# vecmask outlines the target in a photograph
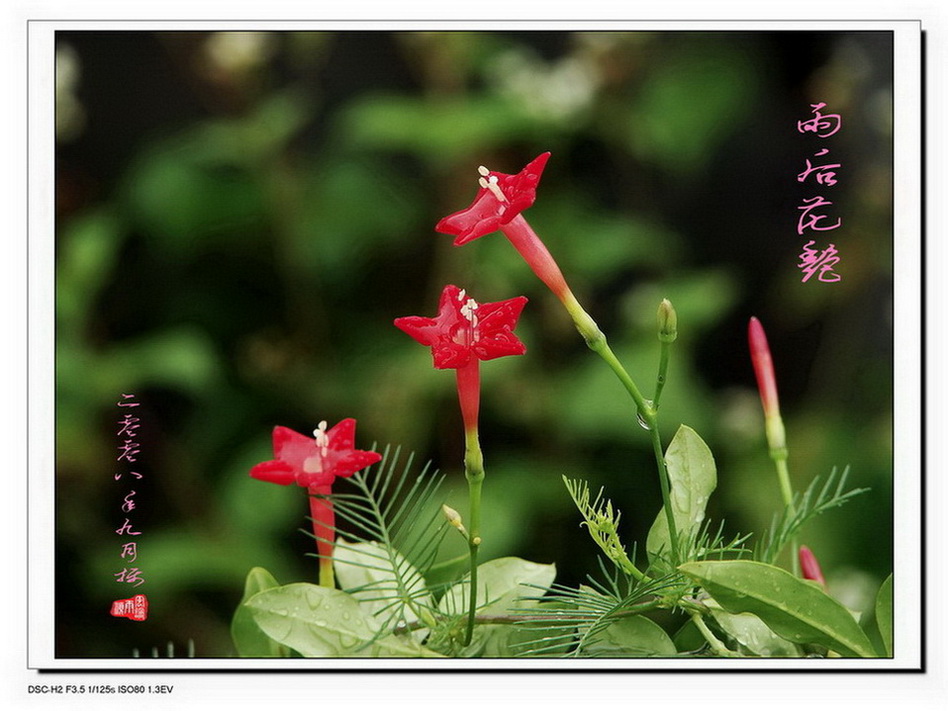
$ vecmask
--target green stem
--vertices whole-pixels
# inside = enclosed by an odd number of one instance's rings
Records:
[[[546,615],[538,614],[476,615],[475,620],[475,625],[515,625],[530,622],[562,622],[565,617],[552,613]],[[662,600],[654,600],[648,602],[630,606],[614,613],[610,613],[610,619],[621,619],[641,615],[646,612],[662,608]],[[406,623],[399,623],[393,630],[394,634],[406,634],[427,627],[432,627],[444,618],[439,618],[430,622],[421,619]]]
[[[706,625],[700,613],[695,612],[691,614],[692,620],[712,649],[718,656],[727,657],[737,657],[741,655],[727,648],[713,633]]]
[[[571,291],[567,290],[561,299],[574,321],[577,328],[586,341],[589,348],[595,352],[610,366],[631,396],[636,404],[640,424],[650,432],[659,476],[664,508],[666,513],[673,560],[677,566],[679,552],[677,530],[671,505],[670,494],[670,485],[658,431],[657,413],[654,405],[646,400],[631,377],[624,368],[608,344],[605,335],[575,298]],[[663,355],[667,369],[667,351],[663,343]]]
[[[470,595],[467,626],[464,643],[465,647],[471,643],[475,624],[477,601],[477,564],[478,552],[481,541],[480,535],[481,495],[482,486],[485,476],[482,453],[480,448],[477,430],[473,428],[466,430],[465,476],[468,482],[470,506],[469,522],[467,527],[470,557]]]
[[[605,334],[600,330],[595,322],[581,306],[570,290],[560,298],[573,320],[578,330],[585,340],[589,348],[599,355],[613,371],[635,402],[640,415],[646,420],[654,414],[653,409],[644,397],[631,377],[624,368],[608,344]]]
[[[786,447],[779,450],[770,450],[776,468],[782,497],[788,518],[792,518],[795,514],[795,510],[787,463],[788,454]],[[799,546],[797,537],[795,534],[791,539],[791,564],[794,575],[799,577],[801,573],[799,561]]]
[[[666,377],[669,358],[669,343],[662,340],[661,344],[659,368],[656,383],[656,387],[652,405],[653,409],[657,412],[662,391],[666,382]]]
[[[651,578],[637,568],[628,557],[628,555],[623,551],[618,551],[618,562],[623,571],[633,576],[633,578],[639,582],[653,582]]]
[[[659,477],[663,502],[663,509],[665,513],[671,548],[672,563],[677,567],[679,563],[679,545],[677,528],[671,503],[670,492],[670,483],[662,450],[661,439],[656,427],[650,430],[654,454],[659,472]]]

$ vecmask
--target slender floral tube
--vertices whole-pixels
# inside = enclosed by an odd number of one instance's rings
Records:
[[[335,537],[335,514],[332,501],[324,497],[329,496],[331,492],[331,486],[310,486],[308,489],[310,509],[314,534],[319,555],[319,584],[328,587],[334,587],[334,580],[332,560],[333,548],[333,541]]]
[[[477,432],[478,423],[480,392],[480,384],[479,359],[472,358],[469,363],[456,369],[456,378],[459,401],[465,432]]]
[[[560,300],[565,302],[571,292],[558,265],[545,245],[522,215],[518,215],[508,223],[502,226],[501,230],[537,276]]]

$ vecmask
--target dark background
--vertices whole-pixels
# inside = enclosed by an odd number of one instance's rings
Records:
[[[603,487],[621,510],[624,541],[642,542],[661,504],[649,440],[636,426],[631,403],[608,368],[585,348],[564,311],[499,234],[458,249],[432,229],[439,218],[470,203],[479,163],[512,174],[543,150],[553,154],[527,218],[550,248],[573,288],[645,392],[652,392],[657,360],[655,310],[664,296],[678,308],[679,328],[660,415],[666,445],[680,422],[694,427],[714,451],[720,484],[708,510],[731,533],[765,530],[780,503],[746,344],[746,320],[754,314],[765,324],[775,359],[795,489],[849,464],[852,485],[873,490],[813,523],[801,537],[819,556],[834,594],[858,610],[892,567],[892,38],[890,33],[626,33],[520,32],[160,33],[95,31],[57,33],[56,433],[57,657],[126,657],[192,641],[197,656],[231,656],[228,624],[250,566],[268,567],[282,583],[315,579],[303,492],[249,479],[250,466],[271,457],[269,433],[277,423],[308,434],[321,419],[358,418],[357,447],[397,443],[448,473],[445,500],[464,512],[463,439],[452,374],[431,369],[430,354],[390,324],[398,315],[434,315],[442,285],[457,282],[482,302],[529,296],[518,332],[529,354],[484,364],[481,438],[486,460],[484,557],[511,555],[557,564],[559,582],[576,585],[596,569],[596,552],[559,478],[565,474]],[[797,207],[817,189],[795,179],[822,146],[840,167],[837,185],[820,189],[843,226],[814,238],[838,247],[840,283],[800,282]],[[141,480],[135,482],[141,587],[118,583],[122,499],[130,487],[114,480],[120,393],[134,393],[140,402]],[[843,117],[842,130],[823,141],[795,129],[818,100]],[[111,600],[146,592],[152,612],[144,624],[109,617]]]

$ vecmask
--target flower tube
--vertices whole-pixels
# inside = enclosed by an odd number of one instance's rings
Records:
[[[348,477],[356,472],[381,460],[381,455],[375,452],[354,449],[356,420],[348,417],[327,431],[327,421],[320,422],[312,439],[283,426],[274,427],[272,438],[274,459],[255,465],[250,472],[250,477],[282,485],[296,484],[307,489],[314,534],[320,559],[319,568],[320,585],[334,587],[332,563],[335,517],[332,502],[327,498],[336,477]]]

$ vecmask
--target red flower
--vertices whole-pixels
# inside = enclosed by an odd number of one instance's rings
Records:
[[[481,187],[471,205],[467,208],[443,218],[436,226],[437,233],[456,235],[454,245],[459,246],[497,230],[533,204],[536,198],[536,189],[550,153],[546,152],[531,161],[520,173],[513,175],[491,171],[481,165],[479,183]]]
[[[326,430],[327,423],[323,420],[315,431],[313,439],[285,427],[274,427],[272,438],[275,459],[255,465],[249,475],[260,480],[283,485],[295,483],[307,488],[314,534],[320,556],[320,585],[333,588],[332,559],[335,518],[332,502],[326,498],[336,477],[348,477],[356,472],[381,460],[381,455],[375,452],[354,449],[355,419],[349,418],[341,421],[330,430]]]
[[[542,241],[520,213],[532,205],[536,197],[536,188],[551,153],[546,152],[534,159],[519,174],[511,175],[491,171],[483,166],[479,167],[481,188],[472,204],[466,209],[443,218],[436,226],[436,231],[456,236],[455,247],[500,229],[535,273],[570,310],[578,306],[557,264]]]
[[[473,359],[488,360],[503,356],[524,354],[527,347],[512,333],[527,298],[522,296],[499,302],[479,304],[456,286],[447,284],[442,291],[438,314],[435,318],[412,316],[395,319],[395,325],[423,345],[431,347],[435,369],[463,368]]]
[[[455,368],[460,405],[466,432],[476,432],[479,407],[479,361],[511,355],[523,355],[527,347],[512,333],[527,298],[522,296],[499,302],[479,304],[464,291],[453,285],[446,285],[442,291],[438,315],[434,318],[412,316],[395,319],[395,325],[423,345],[431,347],[434,367],[441,369]]]
[[[325,420],[314,433],[315,440],[285,427],[278,426],[273,429],[273,446],[275,459],[252,467],[250,474],[254,478],[283,485],[294,483],[307,487],[330,487],[336,477],[348,477],[362,469],[381,460],[381,454],[354,449],[354,437],[356,420],[349,418],[343,420],[327,432]]]

